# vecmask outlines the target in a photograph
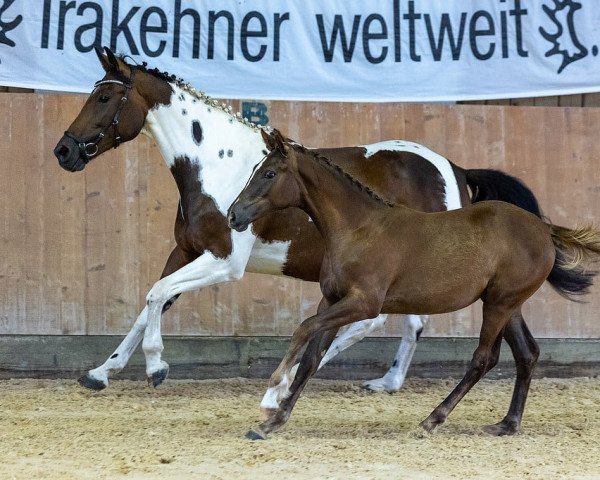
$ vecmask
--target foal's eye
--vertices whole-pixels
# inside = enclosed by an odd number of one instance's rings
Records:
[[[98,100],[101,103],[106,103],[110,100],[110,96],[106,95],[101,95]]]
[[[268,179],[271,179],[275,177],[275,172],[271,170],[269,170],[265,172],[264,177]]]

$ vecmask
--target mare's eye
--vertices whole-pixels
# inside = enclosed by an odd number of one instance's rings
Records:
[[[271,170],[267,170],[264,175],[265,178],[270,179],[274,178],[276,174],[275,173],[275,172]]]
[[[110,100],[110,96],[106,95],[101,95],[98,100],[101,103],[106,103]]]

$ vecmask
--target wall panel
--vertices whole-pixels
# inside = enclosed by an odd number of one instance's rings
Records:
[[[0,127],[0,190],[0,334],[124,334],[144,304],[146,293],[159,276],[173,244],[172,231],[178,196],[175,185],[155,145],[143,136],[92,161],[83,173],[71,174],[60,169],[51,151],[84,102],[83,96],[0,93],[0,110],[6,113]],[[270,102],[270,123],[308,146],[337,146],[400,138],[423,143],[465,168],[498,168],[521,178],[535,191],[546,214],[556,223],[568,225],[600,220],[596,206],[600,204],[600,144],[596,130],[600,122],[600,108],[492,106],[488,105],[364,104]],[[183,296],[164,317],[163,333],[189,335],[289,335],[300,320],[313,312],[319,299],[318,286],[289,279],[249,274],[243,281],[215,286]],[[587,304],[568,303],[545,286],[526,306],[525,315],[535,335],[543,337],[600,337],[600,287],[596,287]],[[480,315],[478,305],[456,313],[432,318],[425,334],[435,336],[470,336],[478,334]],[[398,318],[391,320],[382,335],[399,335]]]

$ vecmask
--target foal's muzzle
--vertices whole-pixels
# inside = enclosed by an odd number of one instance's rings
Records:
[[[228,216],[228,221],[230,228],[231,228],[239,232],[243,232],[248,228],[249,222],[246,216],[235,211],[239,209],[237,209],[235,204],[229,209]]]

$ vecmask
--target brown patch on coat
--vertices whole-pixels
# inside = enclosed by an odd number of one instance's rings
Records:
[[[186,156],[175,158],[171,171],[176,182],[180,195],[180,201],[175,226],[175,238],[178,246],[185,252],[193,252],[197,257],[208,250],[217,258],[226,258],[231,254],[232,250],[231,232],[226,217],[219,211],[213,198],[203,192],[201,183],[199,179],[199,165],[195,164]]]

